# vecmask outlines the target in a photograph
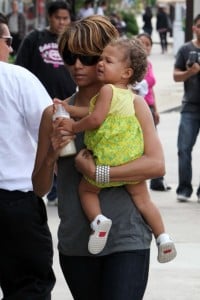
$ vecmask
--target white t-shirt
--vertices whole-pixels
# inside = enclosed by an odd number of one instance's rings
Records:
[[[38,138],[38,133],[41,117],[44,109],[48,106],[52,104],[52,100],[45,89],[36,76],[26,69],[16,65],[0,62],[0,129],[0,189],[12,190],[29,191],[33,190],[31,179],[34,163],[36,151],[36,145]]]

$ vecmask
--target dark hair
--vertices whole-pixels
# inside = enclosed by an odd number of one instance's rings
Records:
[[[5,24],[6,26],[7,24],[7,20],[6,16],[1,13],[0,14],[0,35],[1,37],[4,33],[4,29],[5,30],[4,26],[1,26]]]
[[[139,82],[143,79],[147,69],[147,55],[142,43],[138,38],[132,37],[133,38],[120,37],[120,38],[113,40],[108,44],[115,47],[118,47],[120,52],[124,52],[124,61],[127,61],[128,67],[129,67],[133,70],[133,74],[130,78],[129,80],[129,84],[136,84],[134,83]]]
[[[152,45],[153,45],[153,41],[151,37],[148,33],[144,32],[139,34],[138,33],[137,38],[145,37],[148,38],[151,44]]]
[[[200,19],[200,14],[199,14],[194,18],[193,23],[194,26]]]
[[[52,16],[57,10],[62,9],[69,11],[69,12],[71,16],[71,8],[70,4],[64,1],[52,1],[54,2],[50,2],[47,6],[47,10],[48,16]]]
[[[0,14],[0,24],[7,24],[8,23],[7,20],[6,16],[1,13]]]
[[[145,10],[145,14],[151,17],[152,17],[152,11],[150,6],[146,6]]]

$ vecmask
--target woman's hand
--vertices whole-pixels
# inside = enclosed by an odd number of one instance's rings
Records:
[[[53,123],[53,128],[51,136],[51,141],[52,147],[54,151],[57,158],[59,157],[60,150],[72,140],[76,137],[75,136],[70,130],[71,122],[67,122],[71,120],[61,118],[57,118]]]
[[[90,178],[91,179],[95,179],[95,172],[96,168],[93,156],[92,155],[87,149],[82,149],[77,155],[75,159],[75,165],[78,171],[83,174]]]

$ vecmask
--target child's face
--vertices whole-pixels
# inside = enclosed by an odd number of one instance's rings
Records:
[[[150,55],[152,46],[151,42],[148,37],[144,36],[142,36],[138,38],[140,39],[140,40],[144,46],[146,52],[148,56]]]
[[[114,83],[119,83],[121,79],[121,76],[126,69],[127,68],[127,64],[125,59],[124,58],[124,50],[118,47],[114,46],[108,45],[104,50],[100,58],[100,60],[97,66],[97,76],[99,80],[104,82],[105,83],[111,83],[116,84]]]

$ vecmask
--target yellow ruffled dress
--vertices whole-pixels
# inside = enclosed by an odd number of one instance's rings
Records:
[[[96,165],[102,165],[117,166],[126,163],[139,157],[143,154],[144,148],[143,135],[141,127],[138,120],[135,115],[134,106],[134,102],[135,96],[131,90],[118,88],[111,85],[113,92],[113,96],[109,113],[102,125],[97,129],[85,132],[84,141],[86,146],[93,154]],[[111,182],[108,184],[98,184],[94,181],[86,178],[91,183],[99,187],[119,186],[128,183],[126,182]],[[90,112],[93,110],[98,94],[90,100]]]

